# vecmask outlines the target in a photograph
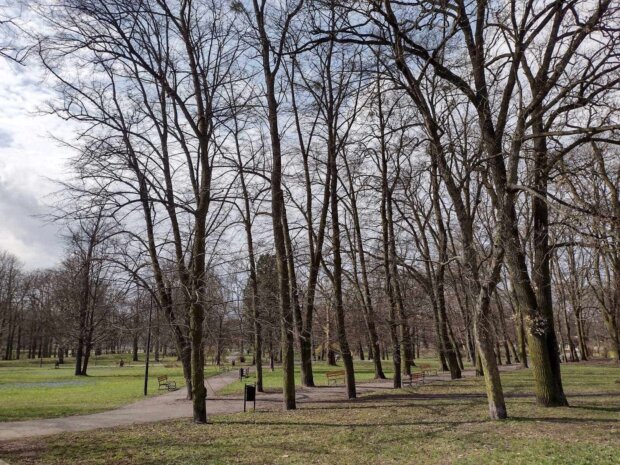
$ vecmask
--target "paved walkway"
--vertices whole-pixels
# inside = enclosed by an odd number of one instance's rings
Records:
[[[67,432],[84,431],[103,428],[160,421],[170,419],[192,417],[192,403],[186,400],[186,389],[182,388],[176,391],[152,397],[108,411],[94,414],[69,416],[57,418],[9,422],[0,422],[0,441],[4,441]],[[214,377],[208,378],[205,382],[209,394],[214,393],[238,379],[238,372],[229,372]],[[226,413],[233,410],[234,404],[229,400],[214,402],[208,402],[209,413]]]
[[[0,422],[0,442],[68,432],[85,431],[97,429],[160,421],[179,418],[187,418],[192,416],[192,403],[185,398],[186,391],[183,389],[153,397],[112,410],[95,414],[70,416],[66,417],[12,422]],[[216,396],[215,393],[238,379],[238,371],[232,371],[204,380],[208,390],[207,409],[208,415],[237,413],[243,411],[243,396]],[[298,404],[323,402],[346,403],[343,386],[322,386],[315,388],[297,388],[296,399]],[[264,393],[257,396],[257,410],[273,410],[282,408],[282,393]],[[357,395],[391,389],[392,380],[374,380],[369,382],[361,382],[357,384]],[[449,372],[427,377],[428,382],[450,380]],[[475,376],[474,370],[467,370],[462,373],[464,378]],[[518,365],[501,367],[504,371],[518,368]]]

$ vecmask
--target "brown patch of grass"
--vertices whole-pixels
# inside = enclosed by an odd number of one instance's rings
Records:
[[[509,420],[498,422],[488,421],[482,379],[469,379],[452,382],[440,382],[418,387],[363,396],[352,402],[335,401],[304,404],[301,410],[285,412],[260,412],[215,417],[210,425],[195,425],[183,420],[84,433],[68,434],[10,444],[0,444],[0,457],[15,465],[119,464],[124,465],[197,464],[341,464],[348,465],[379,464],[455,464],[618,465],[620,455],[620,394],[615,383],[619,367],[612,365],[592,365],[577,364],[562,366],[571,408],[544,408],[537,405],[531,393],[532,385],[531,374],[525,370],[501,375],[508,397]]]

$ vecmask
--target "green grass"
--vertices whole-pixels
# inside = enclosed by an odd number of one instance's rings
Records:
[[[78,414],[94,413],[114,408],[143,398],[144,374],[144,361],[131,363],[125,355],[126,365],[122,368],[115,365],[117,357],[105,356],[91,361],[86,377],[77,377],[73,375],[72,359],[67,359],[67,364],[56,370],[52,361],[47,359],[41,368],[39,362],[23,361],[1,362],[0,367],[0,421],[9,421],[39,418],[48,418]],[[177,382],[177,386],[182,387],[184,383],[181,365],[172,359],[161,363],[151,364],[149,371],[149,395],[155,395],[164,391],[158,391],[157,376],[166,374]],[[213,375],[218,371],[209,365],[206,369],[206,375]]]
[[[618,465],[620,461],[620,384],[620,367],[611,364],[597,365],[563,365],[563,376],[571,408],[544,408],[536,405],[532,395],[531,373],[526,370],[503,374],[510,420],[498,422],[488,421],[482,379],[468,379],[452,382],[442,382],[396,391],[385,391],[350,402],[305,405],[301,410],[286,412],[259,412],[215,417],[208,426],[193,425],[189,419],[91,432],[67,434],[0,445],[0,457],[13,465],[101,465],[105,464],[138,465],[310,464],[377,465],[398,464],[442,465],[447,464],[483,465],[494,464],[529,465]]]
[[[281,367],[276,367],[272,372],[267,365],[263,367],[263,387],[268,392],[282,392],[282,371]],[[313,362],[313,375],[316,386],[327,385],[326,372],[344,370],[344,368],[341,361],[337,366],[330,366],[325,362]],[[356,360],[354,363],[356,380],[363,382],[374,378],[374,367],[372,361],[362,361]],[[245,383],[252,383],[256,381],[256,372],[254,367],[250,368],[250,377],[241,382],[239,381],[229,385],[219,391],[219,395],[238,394],[243,392],[243,387]],[[386,376],[391,377],[393,373],[392,366],[392,360],[382,361],[382,367]],[[436,359],[423,358],[415,361],[417,363],[428,364],[439,369],[439,364]],[[301,385],[300,367],[297,363],[295,369],[295,379],[296,385]],[[414,366],[413,371],[419,370]]]

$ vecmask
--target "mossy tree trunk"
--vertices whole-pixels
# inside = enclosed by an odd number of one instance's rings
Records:
[[[507,413],[500,375],[494,349],[495,343],[490,319],[492,318],[490,302],[499,278],[503,256],[500,244],[499,231],[495,231],[495,248],[491,272],[485,283],[481,286],[476,305],[474,322],[478,360],[477,368],[483,372],[490,418],[494,420],[507,419]]]

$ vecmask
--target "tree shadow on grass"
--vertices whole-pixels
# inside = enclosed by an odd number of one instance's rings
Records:
[[[219,424],[236,425],[240,425],[256,427],[265,426],[280,426],[289,427],[293,426],[302,427],[350,428],[363,428],[390,427],[441,426],[440,430],[451,430],[461,425],[470,424],[482,424],[492,421],[488,420],[475,419],[458,421],[438,420],[416,421],[368,422],[353,423],[351,422],[315,422],[276,421],[272,420],[257,422],[255,418],[254,420],[244,420],[224,421]]]
[[[571,406],[568,408],[575,409],[591,410],[598,411],[617,413],[615,412],[620,413],[620,406],[609,407],[593,406],[584,405],[580,405],[578,406]]]
[[[620,419],[611,419],[607,418],[603,419],[593,418],[586,418],[582,417],[578,418],[572,417],[538,417],[509,416],[509,420],[517,422],[529,422],[546,423],[544,422],[553,423],[620,423]],[[569,409],[572,407],[568,407]]]
[[[342,410],[358,410],[375,409],[398,408],[420,408],[429,409],[433,407],[437,410],[442,410],[447,407],[455,406],[462,407],[476,406],[481,405],[477,402],[454,402],[442,403],[437,405],[416,403],[412,402],[369,404],[347,404],[340,406],[328,405],[330,406],[322,406],[323,402],[316,402],[318,403],[304,405],[300,410],[317,411]]]
[[[427,420],[418,421],[364,422],[358,423],[325,421],[327,422],[306,422],[263,420],[255,417],[251,419],[231,420],[224,421],[221,423],[235,425],[249,425],[258,426],[262,425],[273,426],[314,426],[319,427],[323,426],[332,428],[341,427],[414,426],[422,426],[445,425],[449,428],[453,428],[461,425],[474,424],[495,423],[496,421],[485,418],[465,418],[461,420],[450,420],[431,418]],[[515,416],[509,415],[508,420],[521,423],[535,422],[538,423],[565,423],[569,424],[580,423],[620,423],[620,419],[600,418],[568,417],[521,416]],[[270,412],[257,411],[258,416]],[[432,412],[440,417],[441,412]],[[503,422],[497,422],[499,425]]]
[[[486,399],[486,394],[481,392],[480,393],[462,392],[438,393],[417,393],[413,392],[409,394],[380,394],[367,396],[356,399],[356,402],[363,401],[369,401],[393,399],[399,400],[404,399],[431,400],[448,399]],[[620,392],[593,392],[589,393],[566,393],[567,397],[569,398],[606,397],[620,398]],[[509,393],[505,392],[503,397],[510,398],[535,398],[534,392],[524,392]]]

